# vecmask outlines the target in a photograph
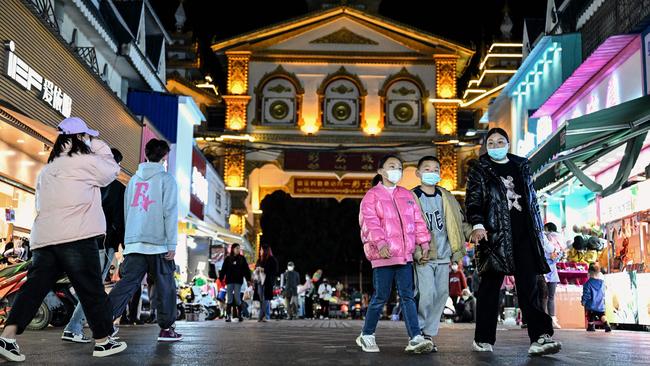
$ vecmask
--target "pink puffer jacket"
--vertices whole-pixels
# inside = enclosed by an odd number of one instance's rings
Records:
[[[367,192],[361,203],[360,214],[361,237],[364,247],[364,251],[367,258],[372,264],[372,268],[396,265],[402,265],[413,261],[413,254],[417,244],[425,251],[429,250],[430,233],[424,220],[420,207],[416,202],[411,191],[399,186],[392,192],[380,183]],[[391,257],[387,259],[382,258],[378,252],[384,247],[389,247]]]

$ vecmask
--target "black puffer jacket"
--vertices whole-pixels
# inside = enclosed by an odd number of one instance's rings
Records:
[[[471,225],[482,224],[488,233],[488,241],[480,242],[477,249],[477,256],[478,270],[482,273],[496,273],[513,274],[516,267],[514,259],[512,234],[510,220],[510,212],[506,195],[506,188],[493,169],[490,158],[485,154],[468,170],[467,193],[465,201],[467,219]],[[550,269],[545,258],[543,248],[543,226],[536,194],[533,184],[528,160],[519,156],[508,154],[508,159],[515,163],[523,175],[524,187],[524,201],[530,214],[527,227],[524,232],[529,233],[531,242],[534,246],[535,262],[537,266],[536,271],[540,274],[548,273]]]
[[[242,284],[245,277],[247,281],[251,281],[251,272],[245,257],[241,255],[228,255],[225,259],[219,277],[220,281],[226,280],[226,284]]]

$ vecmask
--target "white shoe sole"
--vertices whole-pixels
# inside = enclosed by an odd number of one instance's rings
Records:
[[[427,353],[431,353],[433,350],[434,346],[432,342],[423,342],[414,347],[411,347],[410,345],[405,348],[405,352],[410,353],[418,354]]]
[[[158,337],[157,341],[158,340],[160,342],[175,342],[183,340],[183,337],[177,338],[170,338]]]
[[[542,356],[547,355],[557,354],[561,349],[562,348],[561,343],[557,342],[553,345],[548,347],[541,350],[537,352],[530,352],[529,350],[529,356],[534,357]]]
[[[16,355],[10,352],[3,348],[0,348],[0,357],[4,358],[7,360],[14,362],[24,362],[25,360],[25,356],[21,354],[22,355]]]
[[[473,344],[472,347],[473,351],[476,352],[493,352],[493,350],[489,349],[485,349],[481,348],[476,345]]]
[[[127,349],[127,347],[126,343],[122,343],[121,347],[117,347],[107,351],[94,351],[93,353],[93,357],[105,357],[117,354],[122,352]]]
[[[356,338],[356,342],[359,347],[364,351],[362,352],[373,353],[378,353],[381,351],[377,348],[378,349],[372,349],[366,348],[363,344],[361,340],[361,338],[360,336]]]

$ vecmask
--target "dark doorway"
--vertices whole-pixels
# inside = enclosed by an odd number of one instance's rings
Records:
[[[358,221],[360,199],[343,199],[340,203],[335,199],[307,198],[294,198],[282,191],[277,191],[265,197],[261,204],[262,214],[261,223],[263,235],[262,240],[270,245],[281,266],[281,271],[285,270],[288,261],[293,261],[303,279],[306,272],[311,275],[318,269],[323,269],[323,276],[327,278],[334,284],[338,281],[349,287],[359,288],[360,277],[364,284],[363,289],[368,292],[371,287],[372,273],[370,264],[365,258],[360,238],[360,230]]]

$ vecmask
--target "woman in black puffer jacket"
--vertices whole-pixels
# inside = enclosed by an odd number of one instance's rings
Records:
[[[477,266],[481,276],[477,296],[477,320],[473,350],[481,352],[491,352],[496,339],[496,332],[499,304],[499,292],[505,275],[514,275],[520,307],[528,321],[528,332],[531,343],[529,354],[535,356],[556,353],[561,349],[561,344],[552,340],[553,330],[551,317],[544,312],[538,297],[537,276],[550,271],[544,255],[543,225],[527,159],[508,153],[509,141],[507,133],[503,129],[495,128],[489,131],[486,140],[487,154],[482,155],[468,172],[467,195],[465,200],[467,219],[474,229],[470,240],[477,245]]]

